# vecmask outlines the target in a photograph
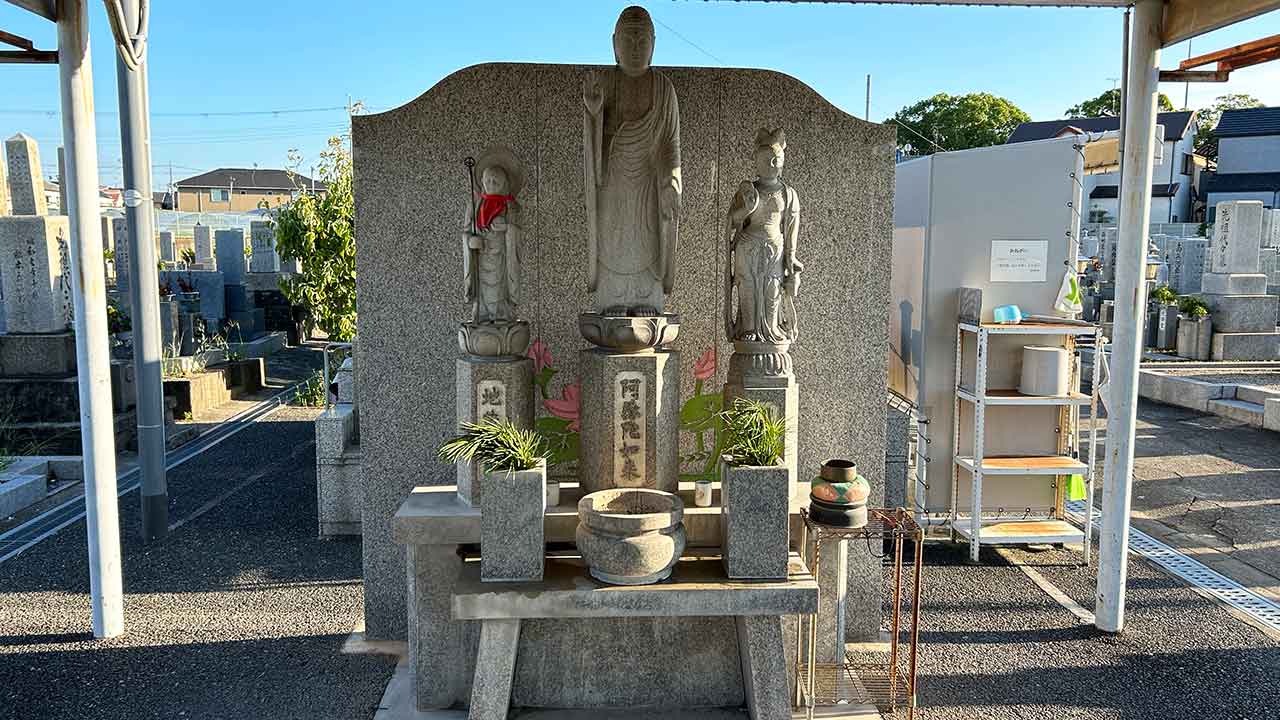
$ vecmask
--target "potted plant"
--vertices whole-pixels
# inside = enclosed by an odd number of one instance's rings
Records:
[[[482,469],[477,488],[481,513],[481,580],[487,582],[540,581],[543,576],[545,549],[543,520],[546,509],[546,448],[540,436],[531,430],[518,428],[506,418],[462,424],[462,434],[444,443],[437,453],[445,461],[478,463]]]
[[[1208,307],[1202,299],[1196,296],[1184,296],[1179,303],[1179,319],[1176,346],[1176,354],[1181,357],[1197,360],[1209,360],[1211,355],[1212,323]]]
[[[786,423],[769,405],[739,397],[721,414],[724,448],[721,459],[723,467],[721,492],[722,510],[721,530],[722,558],[727,577],[734,579],[786,579],[789,550],[789,502],[792,495],[792,478],[784,464]]]

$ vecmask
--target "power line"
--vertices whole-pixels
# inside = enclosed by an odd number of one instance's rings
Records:
[[[335,106],[316,108],[294,108],[248,111],[222,111],[170,113],[156,112],[150,113],[151,117],[230,117],[253,116],[268,116],[343,111],[348,109],[344,106]],[[0,111],[0,115],[44,115],[52,117],[59,115],[59,110],[25,109],[7,109]],[[118,116],[118,112],[106,111],[96,111],[95,116]]]
[[[654,21],[673,34],[678,38],[695,49],[711,58],[722,65],[728,65],[728,63],[689,39],[669,25],[651,14]]]

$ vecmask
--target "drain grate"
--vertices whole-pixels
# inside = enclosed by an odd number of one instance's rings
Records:
[[[1280,632],[1280,605],[1254,592],[1146,533],[1131,527],[1129,533],[1129,549],[1174,575],[1201,589],[1221,601],[1247,614],[1275,631]],[[1077,501],[1066,503],[1068,513],[1075,522],[1083,522],[1084,502]],[[1095,526],[1100,528],[1101,511],[1095,509],[1092,520]]]

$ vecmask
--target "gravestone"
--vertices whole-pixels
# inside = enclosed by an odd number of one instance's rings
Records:
[[[279,259],[276,252],[274,233],[271,223],[263,221],[252,221],[251,226],[251,245],[250,272],[261,273],[278,272],[280,268]]]
[[[59,198],[59,214],[64,215],[69,215],[69,205],[67,199],[67,180],[65,170],[65,155],[64,148],[59,146],[57,151]]]
[[[159,273],[159,281],[161,285],[168,284],[176,291],[179,287],[179,278],[200,293],[199,313],[209,327],[218,328],[226,317],[224,283],[222,274],[215,271],[188,270],[178,271],[165,270]]]
[[[1213,240],[1210,245],[1209,267],[1202,279],[1202,297],[1212,316],[1212,359],[1217,360],[1272,360],[1280,357],[1280,333],[1276,333],[1277,303],[1280,298],[1267,294],[1268,276],[1260,272],[1263,206],[1260,201],[1232,201],[1218,204]]]
[[[587,220],[584,199],[582,66],[495,63],[461,69],[403,108],[354,118],[359,316],[358,380],[361,396],[362,459],[365,504],[363,522],[366,634],[371,638],[405,637],[405,549],[391,541],[391,518],[415,485],[455,485],[457,471],[434,459],[440,441],[456,433],[456,322],[465,315],[463,294],[453,291],[464,257],[459,237],[466,211],[463,158],[497,142],[508,146],[525,165],[523,256],[527,258],[521,300],[536,339],[535,377],[554,376],[538,391],[537,422],[577,442],[582,403],[603,401],[581,397],[583,339],[574,319],[592,304],[586,285]],[[723,337],[724,213],[734,191],[721,178],[752,178],[752,138],[761,126],[787,127],[787,181],[804,198],[804,256],[819,259],[807,266],[803,290],[806,331],[791,349],[796,377],[802,377],[797,465],[800,478],[813,476],[826,459],[843,456],[857,463],[872,484],[871,505],[882,503],[885,439],[884,400],[887,372],[888,265],[892,232],[894,129],[847,116],[801,82],[776,72],[739,69],[662,68],[679,95],[683,191],[674,289],[667,297],[668,311],[681,313],[680,334],[671,347],[684,354],[677,398],[694,415],[721,391],[733,346]],[[878,636],[880,619],[879,563],[863,544],[849,544],[848,630],[851,637]],[[680,431],[681,458],[698,453],[697,432]],[[701,472],[714,438],[704,432],[702,461],[683,464],[680,472]],[[551,476],[576,476],[576,462],[551,467]],[[697,377],[703,356],[723,358]]]
[[[160,254],[160,258],[162,262],[172,263],[176,261],[177,249],[172,231],[161,231],[159,234]]]
[[[1201,283],[1206,261],[1209,240],[1201,238],[1169,238],[1165,244],[1164,257],[1168,269],[1167,280],[1169,287],[1179,294],[1192,294],[1201,292]]]
[[[1280,247],[1280,209],[1263,209],[1262,221],[1261,244],[1264,248],[1271,247]]]
[[[0,217],[12,215],[10,196],[7,167],[7,163],[0,157]]]
[[[196,263],[213,269],[214,258],[213,243],[211,231],[210,227],[197,223],[193,229],[193,238]]]
[[[12,334],[22,333],[43,334],[65,332],[73,321],[69,248],[70,226],[66,216],[12,216],[0,218],[0,285],[3,289],[2,315],[4,332]]]
[[[224,280],[228,285],[243,283],[247,268],[243,230],[238,228],[216,230],[214,234],[214,239],[217,270],[222,273]]]
[[[128,297],[131,276],[130,261],[131,244],[128,233],[128,222],[126,217],[111,218],[112,234],[115,243],[114,256],[114,267],[116,279],[116,287],[117,291]]]
[[[6,151],[10,193],[11,211],[12,215],[47,215],[47,205],[37,143],[32,137],[19,133],[6,141]]]

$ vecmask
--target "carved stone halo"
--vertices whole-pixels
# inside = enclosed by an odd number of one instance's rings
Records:
[[[469,355],[477,357],[516,357],[523,356],[529,345],[531,339],[530,324],[526,321],[479,323],[466,322],[461,325],[458,334],[458,341],[461,350]]]
[[[514,196],[518,195],[523,186],[524,176],[523,167],[510,149],[503,146],[494,146],[487,149],[477,158],[474,170],[474,192],[483,193],[482,181],[483,173],[487,168],[495,166],[499,167],[505,171],[508,183],[507,194]]]
[[[654,316],[618,316],[589,312],[579,315],[579,329],[584,338],[598,347],[626,352],[640,352],[665,346],[676,339],[679,331],[679,315],[671,313]]]

